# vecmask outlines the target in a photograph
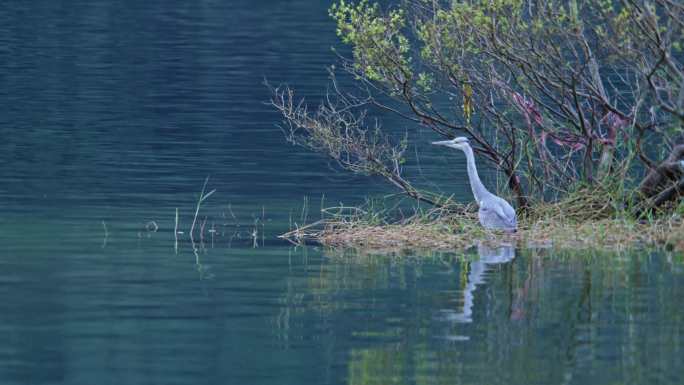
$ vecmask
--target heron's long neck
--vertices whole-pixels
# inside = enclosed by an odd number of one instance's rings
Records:
[[[473,151],[469,146],[463,149],[467,159],[467,169],[469,180],[473,194],[475,198],[478,203],[484,198],[491,194],[484,186],[479,177],[476,166]]]

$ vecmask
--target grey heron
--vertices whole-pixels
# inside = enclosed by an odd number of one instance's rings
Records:
[[[467,171],[470,184],[472,191],[479,208],[478,214],[479,220],[482,226],[488,229],[498,229],[508,231],[515,231],[517,227],[516,213],[513,207],[505,200],[493,194],[487,190],[479,178],[475,162],[473,151],[466,137],[458,137],[452,140],[433,142],[431,144],[445,146],[457,149],[463,151],[467,160]]]

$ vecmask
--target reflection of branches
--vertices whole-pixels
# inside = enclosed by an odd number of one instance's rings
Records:
[[[101,248],[105,248],[107,245],[108,237],[109,235],[106,223],[103,219],[102,222],[104,233],[103,242],[101,246]]]
[[[641,321],[648,319],[659,325],[678,325],[680,315],[664,310],[677,308],[682,294],[682,285],[670,285],[668,279],[654,280],[648,279],[653,273],[670,277],[682,263],[640,258],[640,253],[628,254],[549,249],[537,250],[524,249],[516,258],[523,258],[486,275],[486,292],[481,285],[475,291],[475,310],[477,325],[453,325],[435,321],[435,309],[453,305],[454,274],[429,265],[440,262],[422,255],[415,260],[405,257],[339,255],[318,260],[322,266],[308,266],[295,262],[294,269],[307,274],[290,274],[271,320],[278,342],[285,348],[311,336],[320,337],[322,346],[333,351],[330,357],[349,356],[350,383],[407,383],[428,373],[430,383],[453,383],[455,378],[467,378],[474,365],[481,367],[479,383],[501,383],[501,371],[486,370],[482,362],[498,362],[509,382],[528,383],[532,369],[541,383],[565,383],[578,378],[576,368],[594,365],[596,348],[617,352],[616,362],[637,358],[652,363],[652,367],[676,377],[679,372],[680,329],[670,327],[651,327]],[[464,330],[472,340],[467,346],[445,347],[435,341],[435,337],[443,335],[445,326]],[[640,350],[646,337],[664,342],[647,351]],[[651,362],[647,358],[653,351],[662,352],[667,359]],[[623,322],[615,322],[607,326],[602,317],[606,312]],[[636,291],[648,293],[648,309],[644,309],[645,298],[629,294]],[[548,370],[550,360],[566,370]],[[452,335],[445,343],[464,338]],[[540,334],[552,334],[554,338],[539,338]],[[299,254],[293,249],[293,260],[298,260]],[[628,370],[640,373],[640,365]],[[606,338],[615,346],[605,347]],[[336,362],[326,362],[332,368]]]
[[[200,280],[208,279],[212,279],[214,277],[212,273],[210,271],[210,267],[201,263],[201,259],[199,254],[199,250],[195,248],[193,248],[193,253],[196,259],[195,264],[196,269],[199,274]]]
[[[174,230],[174,250],[177,255],[178,253],[178,237],[181,233],[179,230],[179,209],[177,208],[175,209]]]

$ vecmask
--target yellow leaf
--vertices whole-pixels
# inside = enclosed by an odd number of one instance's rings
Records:
[[[471,116],[473,111],[472,99],[473,91],[471,85],[467,83],[463,85],[463,108],[464,116],[467,122],[470,123]]]

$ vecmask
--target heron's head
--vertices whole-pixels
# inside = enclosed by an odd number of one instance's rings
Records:
[[[467,138],[465,137],[458,137],[456,138],[451,140],[432,142],[433,145],[440,145],[449,147],[461,150],[463,150],[468,147],[469,147],[469,142]]]

